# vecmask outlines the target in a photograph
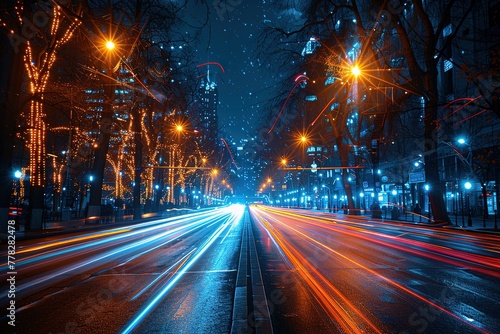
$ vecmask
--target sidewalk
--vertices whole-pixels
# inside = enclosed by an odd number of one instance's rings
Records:
[[[351,215],[343,213],[341,209],[340,212],[330,214],[356,217],[362,217],[365,219],[374,221],[378,220],[392,222],[397,222],[413,224],[420,224],[426,226],[432,226],[436,227],[449,228],[472,231],[500,234],[500,217],[492,215],[485,219],[481,216],[470,217],[470,221],[468,216],[456,215],[449,214],[450,223],[439,223],[429,222],[427,215],[417,215],[411,212],[399,213],[398,219],[392,219],[390,212],[382,212],[382,218],[380,219],[372,218],[370,211],[361,212],[361,215]],[[327,211],[321,210],[324,212],[329,212]]]

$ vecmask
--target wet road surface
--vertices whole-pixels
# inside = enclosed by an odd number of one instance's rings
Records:
[[[252,216],[267,295],[273,306],[271,314],[275,333],[471,333],[500,333],[499,313],[500,303],[500,239],[497,235],[473,233],[440,228],[432,228],[407,224],[398,224],[371,221],[350,216],[344,220],[336,219],[335,215],[303,210],[289,210],[254,205],[250,210]]]

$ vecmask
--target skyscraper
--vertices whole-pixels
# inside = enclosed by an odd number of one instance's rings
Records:
[[[207,74],[201,81],[199,89],[200,106],[198,118],[199,118],[198,128],[200,131],[199,139],[209,151],[213,151],[216,159],[219,151],[218,132],[218,116],[217,112],[218,100],[218,93],[215,73],[210,73],[210,68],[208,65],[207,70]]]

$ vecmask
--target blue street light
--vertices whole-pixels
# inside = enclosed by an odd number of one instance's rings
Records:
[[[426,197],[428,212],[428,219],[430,223],[431,217],[431,204],[429,199],[428,198],[428,194],[430,187],[428,184],[425,184],[424,187],[426,193]],[[424,208],[423,206],[422,208]]]
[[[323,184],[322,187],[322,188],[326,188],[328,191],[327,202],[326,200],[327,204],[327,209],[330,211],[328,212],[332,212],[331,194],[331,191],[330,187],[327,186]]]
[[[20,193],[21,183],[22,173],[19,169],[14,172],[14,176],[17,180],[16,199],[16,214],[15,218],[16,222],[16,226],[19,222],[20,208],[19,209],[20,203]]]
[[[464,183],[464,187],[467,191],[466,197],[467,201],[468,220],[468,226],[472,226],[471,212],[470,205],[470,195],[469,191],[472,187],[472,184],[468,181]]]
[[[463,138],[458,138],[457,140],[458,144],[462,145],[466,145],[468,150],[468,156],[465,158],[462,157],[461,159],[467,164],[469,168],[470,176],[474,175],[473,174],[473,169],[472,162],[473,164],[472,157],[472,148],[470,144]]]

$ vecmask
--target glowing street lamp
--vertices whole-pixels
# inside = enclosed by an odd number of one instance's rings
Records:
[[[332,212],[331,197],[331,188],[327,186],[324,184],[323,183],[322,188],[326,188],[328,190],[327,203],[327,208],[329,212]]]
[[[115,47],[115,43],[113,41],[109,40],[105,42],[107,43],[105,44],[107,49],[109,50],[113,50]]]
[[[469,171],[472,177],[473,170],[472,161],[472,148],[470,144],[463,138],[458,138],[457,140],[458,144],[462,145],[466,145],[468,149],[468,154],[467,158],[463,159],[468,166],[469,167]]]
[[[469,192],[472,187],[472,184],[468,181],[464,183],[464,187],[467,191],[466,197],[467,201],[468,220],[468,226],[472,226],[471,212],[470,205],[470,194]]]
[[[358,66],[356,65],[352,67],[351,70],[352,74],[356,77],[358,77],[361,73],[361,72]]]
[[[112,124],[113,112],[113,106],[115,99],[115,92],[116,78],[113,74],[118,70],[121,60],[115,42],[110,38],[106,38],[100,44],[106,76],[105,81],[104,92],[105,98],[99,124],[100,139],[99,144],[95,143],[94,161],[92,167],[92,172],[95,177],[94,184],[90,191],[90,196],[88,206],[88,216],[101,216],[101,203],[103,192],[104,171],[106,166],[107,156],[109,149],[111,135],[111,131],[107,128],[109,124]]]
[[[281,161],[281,167],[286,168],[287,163],[288,165],[288,160],[284,158],[282,158]]]

